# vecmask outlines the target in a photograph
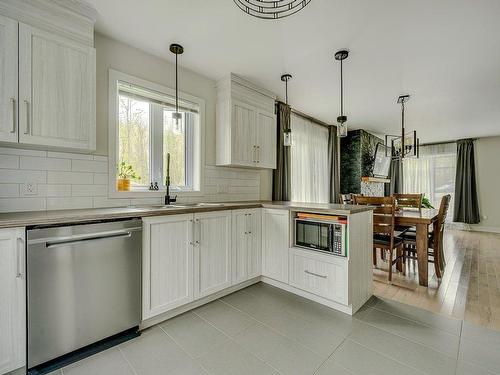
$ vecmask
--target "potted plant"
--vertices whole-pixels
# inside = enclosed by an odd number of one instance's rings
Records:
[[[141,177],[137,175],[132,166],[124,161],[118,164],[118,168],[117,191],[130,191],[130,183],[131,179],[140,181]]]
[[[434,209],[434,208],[431,203],[429,199],[430,198],[428,198],[424,196],[422,199],[422,204],[421,202],[422,208],[425,208]]]

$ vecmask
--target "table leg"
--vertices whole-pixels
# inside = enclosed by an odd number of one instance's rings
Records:
[[[428,286],[428,225],[424,224],[418,224],[417,227],[416,241],[417,253],[417,257],[419,276],[419,284],[423,286]]]

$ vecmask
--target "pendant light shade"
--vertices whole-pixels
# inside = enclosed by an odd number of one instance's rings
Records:
[[[171,44],[170,47],[170,51],[175,54],[175,80],[176,84],[175,91],[175,111],[172,115],[173,119],[175,119],[176,123],[177,124],[178,124],[180,119],[182,119],[182,115],[179,111],[178,100],[179,102],[178,85],[178,55],[183,54],[184,50],[182,46],[178,44]]]
[[[290,128],[286,128],[288,129],[284,129],[284,135],[283,144],[286,148],[292,146],[292,132]],[[285,102],[287,106],[288,104],[288,81],[293,78],[291,74],[283,74],[281,77],[281,81],[285,82]]]
[[[349,56],[349,51],[345,50],[340,50],[335,53],[335,59],[340,62],[340,116],[337,117],[337,131],[338,137],[346,137],[348,130],[346,122],[347,122],[347,117],[344,115],[343,108],[344,99],[343,94],[343,61]]]

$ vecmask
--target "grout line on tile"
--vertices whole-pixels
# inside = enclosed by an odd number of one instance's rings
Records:
[[[174,344],[178,346],[188,357],[199,365],[207,374],[212,375],[212,373],[207,369],[199,362],[197,358],[194,357],[188,352],[169,334],[165,330],[161,325],[163,322],[162,323],[158,323],[156,326],[160,328],[161,331],[169,338],[174,342]],[[165,320],[168,321],[169,319]]]
[[[360,319],[356,319],[359,321],[364,324],[368,325],[377,329],[383,331],[387,333],[401,338],[411,342],[425,347],[453,359],[453,356],[451,356],[447,353],[441,351],[427,345],[421,342],[419,342],[413,339],[394,332],[393,332]],[[454,338],[458,338],[458,336],[453,335],[449,334]],[[424,327],[434,329],[434,327],[430,327],[426,326]],[[437,330],[441,332],[448,333],[446,332],[441,330]],[[387,313],[394,316],[398,316],[393,314]],[[407,319],[405,320],[409,321],[414,322],[411,320]],[[460,344],[460,338],[459,340],[459,346]],[[351,341],[355,341],[353,340],[351,339]],[[368,311],[367,316],[369,313]],[[458,349],[457,352],[458,354]]]
[[[121,348],[121,345],[119,345],[117,346],[118,350],[123,358],[127,364],[128,366],[132,371],[135,375],[138,375],[137,371],[135,369],[126,356],[123,352]]]

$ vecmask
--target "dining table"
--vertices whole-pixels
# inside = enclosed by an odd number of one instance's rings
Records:
[[[419,209],[402,208],[395,213],[395,225],[405,227],[416,227],[416,244],[417,258],[419,285],[427,287],[428,285],[428,261],[429,229],[431,225],[437,230],[438,218],[439,209],[429,209],[425,208]]]

